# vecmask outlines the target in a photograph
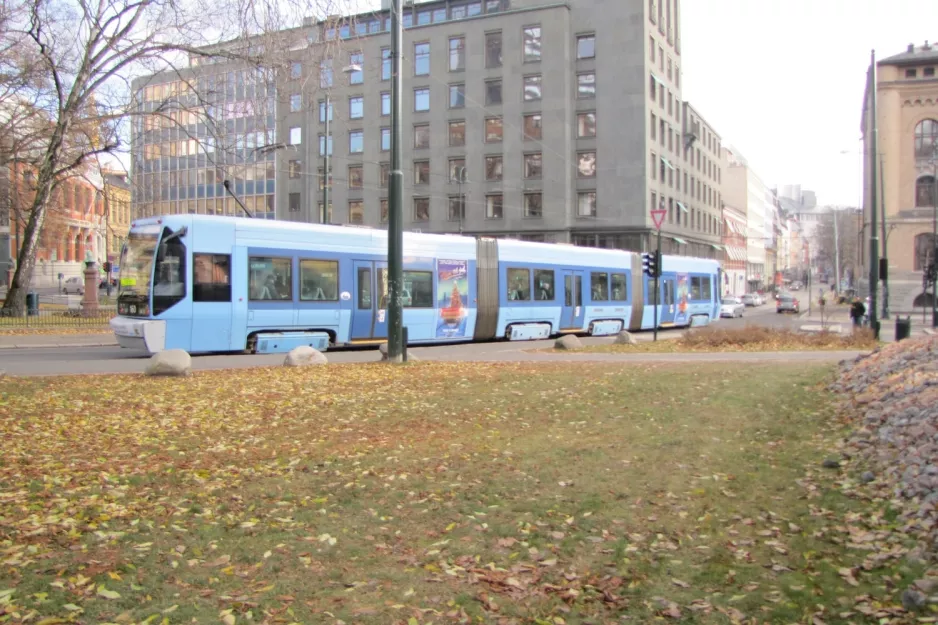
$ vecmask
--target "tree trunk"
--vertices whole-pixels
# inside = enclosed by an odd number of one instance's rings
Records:
[[[36,190],[27,224],[22,237],[22,243],[17,255],[16,267],[11,285],[7,293],[1,314],[5,316],[24,316],[26,312],[26,296],[31,282],[49,197],[53,186],[56,161],[54,155],[61,145],[67,129],[67,122],[58,124],[50,140],[45,159],[39,169],[36,183]]]

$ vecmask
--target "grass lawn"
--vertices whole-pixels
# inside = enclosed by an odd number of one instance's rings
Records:
[[[418,623],[572,624],[655,621],[808,623],[865,622],[865,614],[890,621],[901,589],[923,569],[907,562],[900,528],[893,532],[895,511],[865,497],[845,473],[819,468],[840,428],[820,384],[830,376],[830,368],[807,366],[625,366],[416,363],[398,368],[379,364],[198,373],[187,379],[151,379],[133,376],[0,380],[0,622],[74,623]]]

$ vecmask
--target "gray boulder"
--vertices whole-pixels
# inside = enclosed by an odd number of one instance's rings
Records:
[[[160,351],[152,356],[144,372],[148,376],[160,376],[183,377],[189,375],[191,368],[191,357],[185,350],[177,349]]]
[[[555,349],[567,350],[578,349],[583,347],[582,343],[578,337],[574,335],[567,335],[559,338],[555,341]]]
[[[638,343],[636,339],[627,331],[621,331],[616,337],[614,344],[617,345],[637,345]]]
[[[289,367],[295,367],[328,364],[326,356],[311,346],[298,346],[290,351],[286,356],[283,365]]]

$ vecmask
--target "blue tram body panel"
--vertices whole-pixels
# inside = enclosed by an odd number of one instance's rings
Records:
[[[153,290],[131,289],[119,291],[119,310],[130,292],[136,299],[111,322],[120,345],[152,352],[177,347],[191,352],[278,351],[300,344],[337,345],[383,342],[387,335],[386,267],[387,233],[382,230],[212,216],[180,215],[136,220],[131,228],[128,246],[137,245],[136,273],[129,276],[126,284],[153,281],[170,269],[184,284],[167,307],[165,296],[155,315]],[[609,335],[624,329],[650,329],[653,323],[652,282],[641,274],[641,261],[635,252],[446,235],[404,233],[404,321],[410,343],[438,343],[502,338],[525,340],[567,332]],[[660,289],[659,326],[703,325],[719,318],[719,264],[713,260],[664,256]],[[172,241],[176,265],[166,266],[165,247]],[[153,255],[148,266],[146,252]]]

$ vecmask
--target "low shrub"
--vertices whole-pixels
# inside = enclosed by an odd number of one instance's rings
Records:
[[[709,349],[758,348],[768,350],[801,348],[808,349],[871,349],[877,347],[877,341],[870,328],[861,328],[850,334],[844,334],[828,331],[813,333],[803,333],[790,330],[748,325],[744,327],[722,328],[717,325],[686,332],[677,342],[682,347],[690,349]]]

